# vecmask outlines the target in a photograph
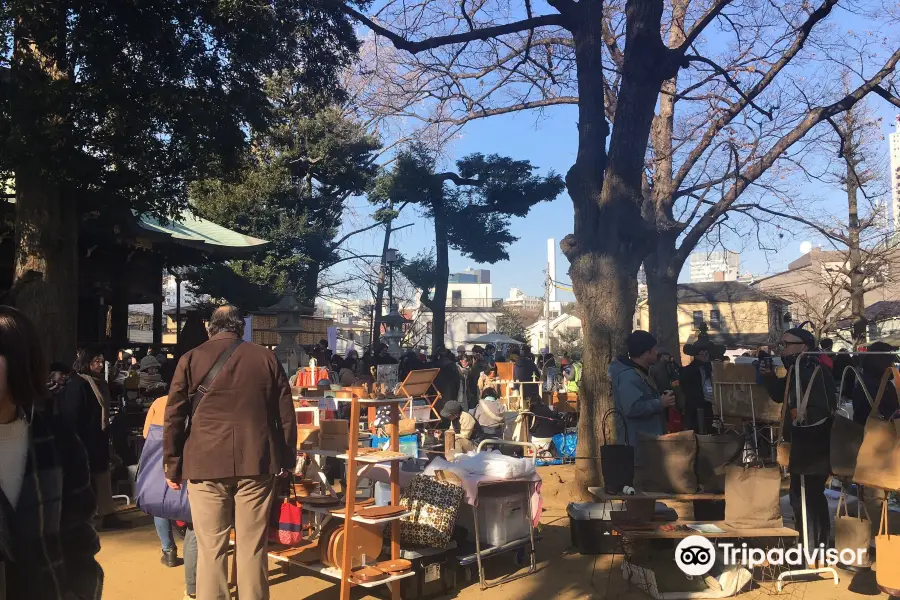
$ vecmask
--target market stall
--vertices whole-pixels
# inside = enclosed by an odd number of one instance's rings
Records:
[[[872,410],[863,424],[846,410],[830,407],[825,418],[807,419],[812,394],[820,393],[827,399],[830,377],[816,378],[824,367],[816,360],[806,363],[802,381],[798,366],[779,373],[784,390],[783,402],[773,402],[758,373],[758,363],[713,366],[716,434],[700,435],[687,431],[660,436],[642,435],[639,440],[625,440],[600,446],[600,460],[606,487],[589,489],[598,502],[569,505],[573,544],[583,553],[611,553],[623,555],[622,573],[626,579],[656,599],[717,598],[738,594],[751,585],[768,585],[780,592],[787,582],[824,574],[837,585],[839,578],[838,568],[856,571],[869,568],[868,547],[877,545],[879,562],[896,555],[900,538],[889,533],[894,510],[889,505],[890,492],[900,489],[900,430],[896,426],[899,411],[878,411],[886,392],[900,373],[894,366],[885,369],[876,393],[851,365],[839,381],[854,381]],[[721,560],[720,548],[714,549],[706,576],[692,579],[672,567],[677,551],[660,540],[678,541],[691,536],[728,540],[738,547],[781,550],[784,556],[788,547],[818,548],[808,528],[798,526],[814,517],[807,513],[807,477],[830,477],[838,490],[822,498],[834,517],[835,558],[799,559],[778,566],[767,563],[751,568]],[[797,486],[792,528],[782,517],[782,483],[787,472]],[[892,569],[876,571],[877,586],[889,593],[900,588],[900,578]],[[871,499],[866,488],[880,490],[881,523],[876,529],[872,511],[863,508]],[[695,518],[678,518],[664,502],[693,503]],[[638,446],[644,463],[639,473],[631,467]],[[781,423],[791,423],[791,434],[786,441]],[[800,352],[793,365],[809,355],[817,352]]]
[[[303,515],[294,529],[302,529],[302,537],[271,548],[271,557],[290,568],[295,566],[340,582],[343,599],[349,587],[388,584],[391,597],[418,598],[439,590],[444,592],[455,587],[457,573],[476,568],[483,588],[506,581],[489,583],[484,579],[483,560],[513,551],[528,557],[529,568],[518,577],[534,572],[534,527],[540,515],[540,479],[534,469],[534,448],[527,444],[531,459],[515,459],[485,450],[450,461],[439,458],[430,461],[417,445],[411,453],[403,448],[404,432],[420,438],[411,396],[366,398],[363,389],[349,395],[350,419],[336,419],[330,398],[344,390],[325,390],[322,396],[306,396],[311,390],[299,390],[295,398],[297,416],[309,414],[299,431],[297,483],[283,501],[297,506]],[[341,486],[329,482],[324,472],[326,462],[340,461],[345,467]],[[433,374],[425,373],[402,382],[425,394],[433,381]]]

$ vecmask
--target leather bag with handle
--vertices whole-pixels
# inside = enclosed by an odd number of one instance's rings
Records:
[[[888,532],[888,502],[886,498],[882,504],[882,510],[878,535],[876,537],[876,582],[881,591],[892,597],[900,597],[900,571],[897,567],[900,563],[900,535],[895,535]]]
[[[794,371],[794,365],[787,370],[785,385],[785,391],[782,406],[781,424],[783,428],[782,431],[782,438],[776,443],[776,462],[780,467],[788,468],[790,461],[791,442],[784,439],[784,425],[786,421],[786,415],[789,407],[790,399],[790,385],[791,377]]]
[[[624,444],[609,444],[607,436],[607,423],[610,416],[621,418],[624,424],[624,418],[618,410],[610,409],[603,416],[601,425],[604,442],[600,449],[601,469],[605,488],[608,493],[617,494],[621,492],[624,486],[634,486],[634,447],[629,444],[627,428],[623,427],[624,438]]]
[[[856,483],[886,490],[900,490],[900,420],[889,420],[884,418],[879,411],[879,406],[887,386],[897,370],[893,368],[885,371],[866,423],[863,441],[858,454],[853,479]]]
[[[665,435],[657,436],[639,432],[640,453],[645,466],[641,473],[641,490],[649,492],[687,494],[696,493],[698,486],[695,464],[697,455],[697,440],[694,432],[689,430]]]
[[[866,509],[863,501],[860,497],[857,502],[858,508],[858,513],[857,517],[850,516],[845,494],[842,490],[838,503],[834,521],[835,529],[835,549],[839,552],[845,549],[851,550],[854,555],[854,561],[843,564],[853,567],[869,567],[868,551],[872,540],[871,522],[866,511],[866,517],[863,519],[863,513]],[[861,557],[857,555],[857,550],[865,550]],[[841,511],[842,504],[845,510],[846,514],[842,516]],[[857,562],[856,558],[862,558],[861,562]]]
[[[705,493],[724,493],[725,479],[724,467],[737,461],[740,457],[746,441],[745,436],[739,433],[724,433],[717,435],[696,435],[698,450],[696,464],[697,481]]]
[[[781,469],[775,466],[765,467],[761,463],[751,466],[731,465],[725,466],[725,524],[736,529],[758,529],[782,527],[783,523],[780,506]]]
[[[798,405],[797,419],[791,424],[791,449],[788,470],[791,474],[812,475],[831,475],[830,450],[831,430],[833,419],[831,415],[814,423],[809,423],[807,413],[809,399],[821,370],[821,365],[817,365],[814,371]],[[798,393],[801,388],[800,370],[795,368],[795,376]]]
[[[830,458],[832,473],[837,476],[849,478],[853,476],[856,467],[857,457],[864,438],[864,425],[854,422],[850,417],[835,412],[831,433]],[[854,366],[849,366],[844,369],[841,379],[841,387],[838,397],[843,397],[843,387],[847,371],[852,371],[855,377],[851,378],[862,390],[871,406],[873,401],[865,384],[858,370]]]

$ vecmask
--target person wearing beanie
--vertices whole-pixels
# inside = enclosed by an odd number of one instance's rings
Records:
[[[778,348],[782,362],[789,371],[784,378],[780,377],[765,363],[760,364],[761,379],[772,400],[780,404],[784,402],[786,391],[789,404],[783,423],[783,438],[790,442],[792,424],[799,418],[809,425],[829,420],[836,409],[836,386],[830,369],[821,367],[817,353],[800,356],[803,352],[818,352],[815,336],[801,326],[783,332]],[[803,533],[801,490],[801,477],[805,477],[805,487],[808,540],[811,547],[817,547],[820,543],[828,546],[830,537],[831,517],[824,491],[829,475],[801,475],[791,473],[790,501],[795,519],[795,529]],[[810,390],[805,416],[798,414],[798,392],[793,368],[799,370],[801,390]]]
[[[445,403],[440,412],[441,418],[449,422],[450,427],[455,431],[455,449],[460,452],[468,452],[475,449],[477,444],[483,436],[482,429],[478,422],[473,416],[463,409],[463,406],[459,402],[452,400]]]
[[[685,401],[683,420],[685,430],[692,430],[701,434],[707,434],[712,432],[713,416],[713,382],[710,344],[701,341],[685,347],[685,354],[692,354],[693,360],[683,370],[681,383],[684,391]]]
[[[166,386],[160,373],[161,366],[157,358],[152,355],[148,355],[140,360],[139,375],[139,388],[143,393],[153,397],[164,392]]]
[[[621,414],[624,419],[616,419],[617,440],[624,441],[626,434],[630,444],[635,447],[635,467],[643,466],[637,443],[639,433],[654,435],[661,435],[665,433],[665,408],[674,406],[675,400],[672,390],[659,390],[649,371],[650,367],[658,361],[657,341],[648,331],[636,330],[629,335],[626,341],[628,357],[620,356],[610,364],[608,373],[612,386],[615,407]],[[634,480],[639,481],[637,471]]]

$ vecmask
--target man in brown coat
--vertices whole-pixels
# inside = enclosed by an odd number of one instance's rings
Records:
[[[272,502],[275,474],[293,469],[296,461],[297,428],[290,387],[282,366],[272,352],[252,343],[241,343],[245,323],[236,307],[224,306],[215,311],[209,323],[210,340],[181,357],[171,384],[166,408],[163,445],[166,478],[173,489],[178,489],[187,480],[194,527],[198,544],[197,597],[201,600],[229,600],[226,552],[233,519],[236,536],[238,578],[242,600],[268,600],[266,528]],[[225,357],[218,372],[213,367]],[[196,393],[203,382],[206,393]]]

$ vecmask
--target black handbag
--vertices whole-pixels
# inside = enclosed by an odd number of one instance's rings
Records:
[[[836,476],[841,477],[852,478],[855,471],[859,451],[863,441],[865,428],[862,424],[857,423],[851,419],[836,412],[834,416],[834,421],[831,432],[830,458],[832,473]],[[845,368],[841,381],[841,388],[838,398],[843,397],[843,383],[846,379],[845,375],[848,370],[852,370],[856,378],[851,380],[859,385],[871,405],[872,401],[869,392],[858,371],[852,365]]]
[[[601,424],[604,442],[600,449],[601,468],[606,492],[612,494],[619,494],[625,486],[634,486],[634,464],[635,454],[634,447],[629,444],[627,426],[623,428],[625,444],[607,444],[607,420],[611,415],[620,417],[624,425],[625,419],[617,409],[610,409],[604,414]]]
[[[745,435],[738,433],[725,433],[717,435],[696,435],[698,447],[696,466],[696,471],[699,485],[703,486],[703,491],[709,493],[725,493],[725,466],[737,462],[741,456],[746,442]]]
[[[808,423],[806,414],[809,397],[822,366],[817,365],[806,389],[799,400],[797,410],[797,418],[790,427],[791,441],[790,458],[788,470],[791,474],[810,475],[831,475],[830,454],[831,430],[834,419],[832,415],[814,423]],[[802,388],[799,368],[794,369],[798,399]]]

